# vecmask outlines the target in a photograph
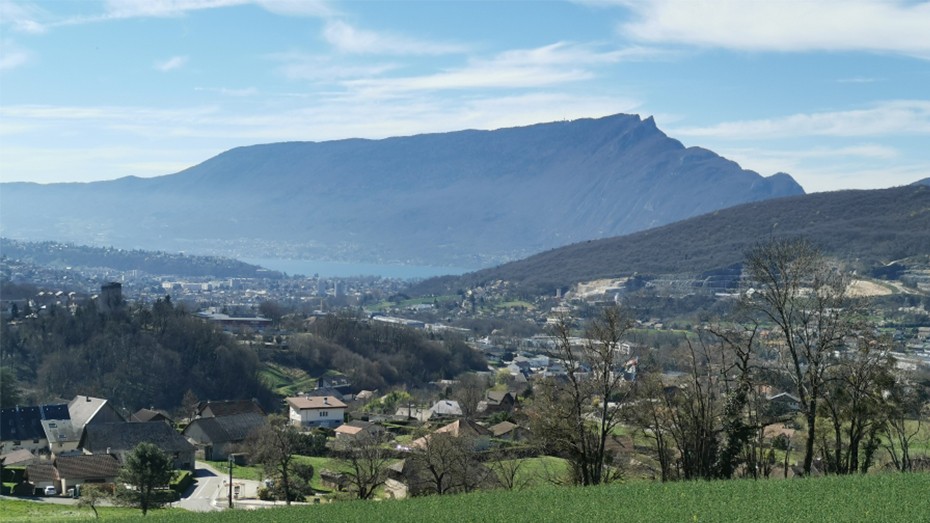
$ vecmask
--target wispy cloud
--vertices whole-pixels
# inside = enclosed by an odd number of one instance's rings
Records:
[[[154,64],[155,69],[162,72],[169,72],[183,67],[188,61],[188,57],[184,56],[175,56],[165,60],[159,61]]]
[[[46,29],[44,24],[41,20],[49,18],[48,13],[35,5],[20,4],[9,0],[2,0],[0,3],[0,27],[5,26],[16,32],[32,34],[42,34]]]
[[[632,11],[635,19],[621,24],[620,31],[625,35],[639,41],[693,45],[742,50],[781,51],[869,51],[897,53],[930,59],[930,2],[909,2],[897,0],[823,0],[815,2],[789,1],[772,2],[733,0],[698,1],[690,0],[656,0],[652,1],[618,0],[614,2],[597,2],[621,5]]]
[[[213,87],[195,87],[194,90],[200,92],[209,92],[219,94],[223,96],[238,97],[244,97],[253,96],[259,94],[259,90],[253,87],[243,88],[231,88],[221,87],[217,88]]]
[[[373,64],[350,64],[335,57],[296,52],[287,52],[268,55],[266,58],[279,64],[277,69],[285,78],[296,80],[305,80],[313,82],[331,82],[348,79],[377,76],[398,68],[398,64],[383,61]]]
[[[727,122],[701,127],[685,127],[672,130],[672,134],[689,137],[712,137],[739,140],[744,139],[777,138],[804,136],[835,136],[839,137],[862,136],[873,136],[895,134],[930,134],[930,100],[900,100],[881,102],[869,108],[853,110],[792,115],[778,118]]]
[[[360,29],[340,20],[331,20],[324,26],[323,35],[325,40],[339,51],[346,53],[386,55],[441,55],[467,52],[467,47],[457,44],[419,40],[400,35]]]
[[[17,68],[29,62],[31,57],[31,53],[21,48],[11,41],[0,41],[0,71],[5,71]]]
[[[598,68],[625,60],[638,60],[657,51],[639,47],[615,50],[602,50],[595,46],[560,42],[537,48],[505,51],[488,59],[473,58],[464,66],[418,76],[357,79],[345,82],[345,86],[355,91],[386,95],[410,92],[494,88],[533,88],[551,86],[589,79],[596,76]]]

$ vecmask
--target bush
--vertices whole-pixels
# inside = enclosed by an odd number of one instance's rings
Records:
[[[193,476],[190,471],[183,470],[185,471],[179,471],[173,480],[169,484],[169,488],[180,495],[184,493],[195,481]]]

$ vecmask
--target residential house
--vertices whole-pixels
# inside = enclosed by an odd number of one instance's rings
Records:
[[[427,421],[430,417],[432,413],[429,408],[421,407],[415,407],[412,403],[405,406],[399,407],[396,410],[394,416],[397,419],[409,420],[410,419],[415,419],[421,422]]]
[[[768,403],[768,415],[778,417],[792,414],[801,411],[801,403],[799,398],[787,392],[782,393],[767,397]]]
[[[513,393],[506,391],[492,391],[487,391],[485,399],[479,402],[477,408],[478,412],[488,415],[501,412],[511,412],[514,408],[516,404],[516,399]]]
[[[0,455],[16,450],[25,449],[34,453],[48,451],[48,441],[41,421],[48,420],[66,420],[70,418],[66,404],[49,405],[21,407],[11,407],[0,409]]]
[[[19,466],[25,466],[39,459],[31,452],[27,449],[19,449],[8,453],[0,455],[0,463],[2,463],[4,467]]]
[[[352,421],[341,425],[335,429],[335,438],[337,442],[349,442],[363,437],[382,438],[385,432],[384,427],[378,424],[362,421]]]
[[[265,425],[267,421],[265,416],[253,411],[236,414],[193,419],[181,434],[197,448],[197,453],[202,455],[205,460],[226,460],[230,453],[234,453],[252,432]]]
[[[196,408],[194,418],[198,418],[227,416],[245,413],[256,413],[264,416],[267,414],[255,399],[247,400],[235,400],[213,401],[200,402]]]
[[[46,487],[52,486],[59,490],[60,485],[58,472],[52,461],[45,459],[40,459],[31,463],[26,466],[25,478],[27,482],[31,484],[35,490],[40,492]]]
[[[292,424],[303,428],[322,427],[334,428],[344,423],[346,404],[336,398],[327,396],[319,397],[298,396],[285,398],[289,408],[289,418]]]
[[[70,414],[70,418],[73,426],[76,431],[81,432],[87,426],[91,424],[121,422],[126,421],[120,412],[106,399],[93,397],[85,395],[78,395],[68,403],[67,408]]]
[[[470,438],[474,440],[474,447],[478,450],[484,450],[488,448],[491,435],[490,430],[470,420],[463,419],[459,419],[440,428],[427,435],[417,439],[411,443],[411,448],[417,448],[422,449],[427,447],[430,438],[435,434],[448,434],[455,438]]]
[[[52,455],[57,456],[76,451],[81,436],[81,432],[75,428],[70,418],[61,420],[42,420],[41,423],[45,437],[48,443],[48,447]]]
[[[142,408],[130,415],[129,420],[131,422],[141,422],[164,421],[170,424],[174,423],[172,419],[165,411],[159,410]]]
[[[518,441],[526,439],[528,434],[527,430],[517,424],[507,421],[503,421],[488,428],[494,438],[512,441]]]
[[[154,444],[171,457],[174,464],[173,468],[194,471],[195,449],[191,443],[166,422],[159,422],[138,423],[116,422],[91,424],[85,427],[79,446],[87,453],[96,455],[101,454],[114,454],[120,463],[124,463],[126,454],[133,451],[139,443],[146,442]]]
[[[115,483],[119,474],[120,465],[115,456],[108,454],[101,454],[97,455],[76,455],[59,457],[55,462],[60,484],[59,492],[68,492],[68,489],[89,483]]]
[[[463,415],[461,408],[458,402],[454,400],[439,400],[430,409],[429,420],[441,419],[445,419],[459,417]]]

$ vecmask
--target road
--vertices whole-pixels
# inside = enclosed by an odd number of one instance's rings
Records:
[[[220,472],[203,462],[196,462],[194,475],[196,482],[189,491],[184,493],[181,500],[173,505],[187,510],[201,512],[219,510],[225,507],[226,495],[225,487],[227,478]]]

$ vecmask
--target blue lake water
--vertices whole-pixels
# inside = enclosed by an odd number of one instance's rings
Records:
[[[394,264],[374,264],[292,259],[270,258],[240,258],[243,262],[260,266],[292,275],[301,275],[310,276],[317,274],[322,277],[378,276],[388,278],[412,279],[419,278],[426,278],[444,275],[458,275],[475,270],[455,267],[440,267]]]

